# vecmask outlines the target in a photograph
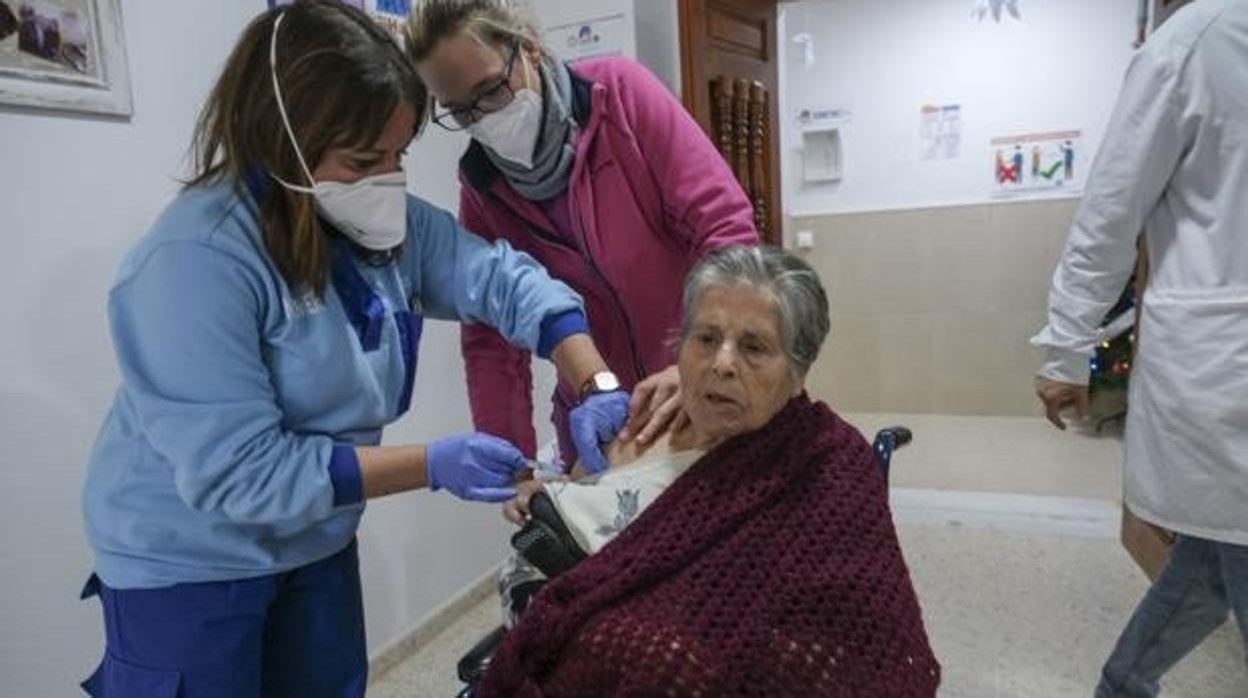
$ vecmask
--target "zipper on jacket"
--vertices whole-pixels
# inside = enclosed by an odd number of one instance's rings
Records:
[[[642,362],[636,344],[635,335],[631,320],[618,293],[598,266],[588,247],[587,235],[580,223],[578,212],[573,210],[573,198],[569,195],[567,200],[569,211],[569,218],[575,233],[579,232],[581,240],[582,253],[587,263],[603,285],[607,288],[615,302],[617,309],[625,324],[631,356],[636,374],[637,383],[643,381],[646,376],[645,368]]]
[[[573,215],[571,194],[568,194],[569,218],[574,228],[573,234],[579,233],[582,242],[581,250],[552,235],[519,216],[531,234],[544,242],[577,254],[582,257],[598,280],[608,291],[615,304],[617,312],[624,321],[633,367],[639,383],[646,378],[645,367],[641,361],[637,347],[632,323],[616,290],[606,278],[589,251],[584,231],[579,229],[578,217]],[[502,207],[507,208],[506,203],[492,192],[486,191],[487,196]]]
[[[634,330],[630,319],[617,292],[604,275],[589,252],[585,250],[583,254],[586,261],[600,281],[608,290],[615,302],[617,309],[625,324],[630,352],[638,383],[646,378],[645,368],[642,364],[636,344]]]

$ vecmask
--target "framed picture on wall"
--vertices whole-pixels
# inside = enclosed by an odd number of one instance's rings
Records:
[[[132,100],[123,35],[119,0],[0,0],[0,104],[77,112],[129,116],[132,112]]]

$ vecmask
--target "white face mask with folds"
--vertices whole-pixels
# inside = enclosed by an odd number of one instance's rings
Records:
[[[526,169],[532,169],[537,141],[543,125],[543,106],[541,94],[532,89],[526,87],[516,91],[511,102],[501,110],[487,114],[467,127],[469,134],[502,158]],[[529,64],[526,56],[522,53],[526,77],[529,73]]]
[[[302,169],[311,186],[301,186],[289,183],[274,175],[270,175],[282,186],[292,191],[310,194],[314,197],[319,213],[344,235],[363,248],[375,251],[386,251],[401,245],[406,238],[407,222],[406,174],[400,171],[369,176],[351,183],[315,180],[298,144],[285,107],[277,76],[276,61],[277,35],[284,13],[275,20],[270,49],[270,65],[274,92],[283,124]]]

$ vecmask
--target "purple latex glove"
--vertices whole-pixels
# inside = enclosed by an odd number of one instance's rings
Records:
[[[601,473],[609,467],[601,446],[611,442],[627,422],[630,398],[628,393],[623,390],[590,395],[577,407],[572,410],[569,416],[570,430],[573,441],[582,466],[590,473]]]
[[[440,439],[429,444],[426,451],[426,463],[429,487],[433,490],[445,489],[462,499],[471,501],[500,502],[513,498],[516,494],[514,485],[517,473],[526,466],[522,452],[505,440],[484,433],[469,433]]]

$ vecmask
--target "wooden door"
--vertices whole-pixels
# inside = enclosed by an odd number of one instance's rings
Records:
[[[754,207],[756,224],[765,242],[776,245],[781,243],[779,116],[778,103],[777,0],[680,0],[683,102],[728,161]]]

